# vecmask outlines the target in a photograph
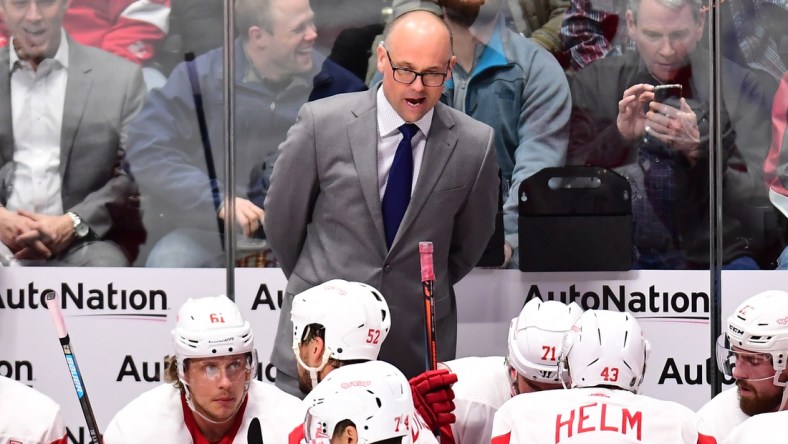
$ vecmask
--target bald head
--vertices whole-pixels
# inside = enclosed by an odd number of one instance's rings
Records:
[[[382,87],[385,97],[402,119],[407,122],[416,122],[427,114],[439,101],[443,88],[441,79],[449,78],[456,59],[452,54],[451,43],[451,32],[442,19],[428,11],[412,11],[402,15],[392,22],[385,36],[383,44],[377,48],[377,68],[383,74]],[[425,73],[431,77],[426,86],[423,82]],[[434,83],[437,75],[438,84]]]
[[[406,40],[410,43],[415,41],[419,41],[421,45],[431,45],[430,49],[439,51],[443,46],[446,50],[446,58],[450,57],[452,49],[452,37],[451,32],[448,27],[442,19],[434,14],[425,10],[414,10],[401,15],[391,22],[384,35],[384,43],[387,48],[392,49],[402,40]]]

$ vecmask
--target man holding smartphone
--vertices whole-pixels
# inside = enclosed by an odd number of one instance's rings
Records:
[[[578,72],[571,81],[574,108],[569,150],[569,162],[611,167],[629,179],[633,187],[632,202],[634,229],[634,267],[644,269],[703,269],[709,267],[709,203],[708,148],[709,114],[709,54],[696,46],[703,34],[704,22],[700,0],[631,0],[626,16],[628,32],[639,50],[621,56],[599,60]],[[759,172],[770,138],[768,119],[770,103],[752,75],[733,63],[724,62],[722,68],[722,150],[726,204],[723,208],[723,262],[728,268],[758,269],[749,240],[750,234],[733,212],[747,206],[757,194],[763,195]],[[667,93],[664,98],[656,97],[658,90]]]

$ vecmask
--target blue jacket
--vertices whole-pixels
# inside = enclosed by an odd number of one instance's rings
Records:
[[[175,225],[216,229],[216,211],[195,109],[195,103],[186,62],[178,64],[163,88],[153,90],[147,103],[129,130],[127,159],[131,172],[139,184],[142,194],[150,196],[162,207],[179,218]],[[235,43],[235,172],[236,196],[248,199],[262,208],[279,144],[285,140],[288,129],[296,120],[298,111],[304,103],[341,93],[365,90],[363,82],[335,63],[315,53],[313,71],[298,77],[285,89],[275,89],[261,81],[243,81],[249,62],[238,39]],[[216,174],[216,183],[222,201],[225,188],[224,171],[225,157],[223,103],[223,48],[217,48],[195,59],[196,67]]]
[[[510,195],[509,190],[518,188],[521,181],[546,167],[565,165],[571,110],[571,97],[568,83],[561,67],[552,55],[537,44],[506,28],[503,22],[499,21],[487,45],[478,57],[467,81],[461,81],[457,72],[447,83],[441,100],[453,108],[464,109],[455,102],[455,97],[463,97],[459,88],[465,88],[464,110],[468,115],[493,127],[495,131],[495,139],[498,163],[501,169],[504,194],[504,223],[506,239],[515,249],[518,245],[517,229],[518,202],[516,192]]]

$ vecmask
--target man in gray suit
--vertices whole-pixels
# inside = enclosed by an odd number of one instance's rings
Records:
[[[126,126],[144,103],[145,90],[140,69],[132,63],[100,50],[81,46],[68,37],[61,27],[68,0],[0,0],[0,7],[5,16],[12,38],[8,47],[0,50],[0,205],[0,263],[85,266],[123,266],[129,263],[127,256],[119,246],[107,238],[115,227],[112,214],[121,214],[133,189],[133,182],[122,170]]]
[[[281,147],[266,201],[265,230],[288,281],[272,357],[278,386],[297,395],[290,315],[292,296],[329,279],[340,278],[368,283],[387,295],[392,317],[392,333],[381,350],[380,359],[393,363],[410,378],[425,370],[424,318],[418,245],[421,240],[434,242],[436,325],[439,361],[455,357],[457,318],[452,286],[473,268],[492,234],[498,196],[497,168],[492,128],[439,103],[443,83],[454,65],[448,28],[436,15],[423,11],[412,11],[394,20],[377,52],[377,67],[383,74],[382,87],[369,92],[340,95],[305,105]],[[390,201],[387,188],[402,189],[401,161],[410,162],[413,170],[405,189],[409,191],[401,219],[392,226],[390,210],[382,208]],[[413,136],[409,144],[399,133]]]

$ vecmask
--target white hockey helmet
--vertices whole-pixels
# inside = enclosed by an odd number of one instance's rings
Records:
[[[775,384],[782,386],[784,382],[777,384],[780,374],[786,367],[786,358],[788,354],[788,293],[783,291],[769,290],[755,295],[743,302],[727,320],[727,331],[717,340],[717,357],[719,366],[726,375],[732,375],[732,368],[735,362],[731,357],[730,346],[734,346],[748,352],[769,354],[772,358],[772,365],[775,370]]]
[[[172,330],[175,352],[178,363],[179,373],[183,379],[184,363],[185,359],[236,355],[246,353],[251,353],[256,361],[254,350],[254,335],[249,322],[244,320],[236,304],[224,295],[219,296],[188,299],[181,307],[177,316],[176,327]]]
[[[560,354],[562,341],[565,334],[582,314],[581,306],[573,302],[568,305],[558,301],[543,301],[539,298],[532,298],[523,308],[518,317],[511,319],[508,337],[508,364],[521,375],[530,380],[547,383],[559,383],[558,360]]]
[[[383,296],[374,288],[366,284],[335,279],[314,287],[295,296],[292,304],[291,315],[293,326],[293,346],[296,350],[305,337],[308,325],[317,324],[325,328],[325,346],[330,355],[326,357],[338,360],[376,360],[382,344],[390,329],[391,321],[389,308]]]
[[[637,393],[645,374],[646,364],[650,351],[650,344],[644,337],[639,323],[632,314],[602,310],[589,310],[584,313],[566,335],[563,341],[560,366],[561,372],[568,371],[572,387],[589,387],[601,385],[614,386]]]
[[[371,361],[363,363],[344,366],[330,373],[315,389],[311,395],[312,403],[308,408],[304,424],[305,442],[309,443],[331,438],[338,423],[344,420],[351,420],[357,429],[360,444],[373,443],[384,440],[409,435],[415,417],[410,385],[406,377],[394,366],[383,361]]]

